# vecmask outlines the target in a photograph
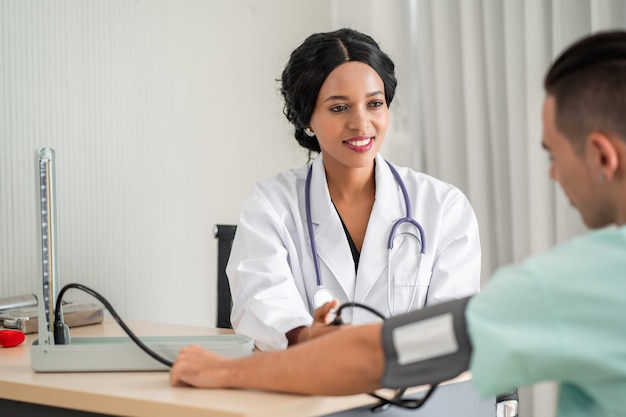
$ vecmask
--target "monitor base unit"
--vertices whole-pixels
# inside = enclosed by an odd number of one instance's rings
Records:
[[[31,347],[31,365],[33,370],[37,372],[100,372],[151,371],[168,371],[169,367],[147,354],[128,337],[83,337],[71,339],[71,344],[62,345],[39,344],[39,339],[34,341]],[[197,344],[221,356],[229,358],[238,358],[250,355],[254,349],[253,340],[247,336],[239,335],[207,335],[205,336],[156,336],[142,337],[141,341],[152,350],[167,360],[173,362],[176,358],[180,349],[191,344]]]

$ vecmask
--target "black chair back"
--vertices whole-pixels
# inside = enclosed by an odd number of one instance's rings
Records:
[[[232,298],[229,284],[226,272],[226,267],[230,254],[237,226],[226,224],[217,224],[215,227],[215,236],[218,240],[218,256],[217,279],[217,328],[232,328],[230,317],[232,306]]]

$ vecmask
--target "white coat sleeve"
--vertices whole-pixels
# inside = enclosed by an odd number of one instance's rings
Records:
[[[263,351],[283,349],[287,347],[286,332],[300,326],[310,326],[313,320],[295,281],[292,268],[299,263],[292,236],[286,223],[294,221],[286,211],[272,205],[257,186],[244,204],[228,264],[227,271],[233,299],[233,308],[231,314],[231,321],[236,332],[253,338],[257,347]]]
[[[459,190],[455,190],[444,201],[442,206],[440,226],[433,264],[432,273],[426,304],[430,305],[454,299],[466,297],[478,293],[480,289],[481,257],[481,250],[478,223],[471,205],[463,193]]]

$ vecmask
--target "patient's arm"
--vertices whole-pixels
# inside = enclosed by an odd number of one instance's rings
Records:
[[[322,336],[282,351],[259,353],[240,359],[224,359],[198,346],[190,346],[182,349],[170,373],[170,381],[172,385],[189,385],[201,388],[247,388],[296,393],[323,395],[345,395],[372,391],[379,388],[384,365],[384,358],[381,340],[381,323],[376,324],[351,327]]]
[[[171,385],[190,385],[203,388],[248,388],[295,393],[326,395],[346,395],[373,391],[383,386],[389,388],[404,388],[417,385],[438,383],[457,376],[468,368],[472,348],[466,328],[465,313],[469,298],[442,303],[388,319],[383,323],[355,326],[340,326],[340,330],[320,336],[282,351],[259,353],[240,359],[224,359],[198,346],[192,346],[182,349],[171,371],[170,379]]]

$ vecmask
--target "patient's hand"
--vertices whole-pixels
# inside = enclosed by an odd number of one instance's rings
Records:
[[[191,345],[181,349],[177,358],[170,372],[170,384],[173,386],[192,386],[200,388],[221,388],[220,377],[225,370],[225,366],[229,361],[197,345]]]

